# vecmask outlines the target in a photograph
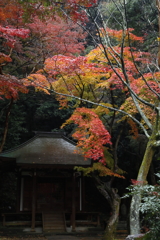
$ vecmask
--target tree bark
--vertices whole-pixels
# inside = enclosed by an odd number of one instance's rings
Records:
[[[106,183],[102,183],[99,178],[98,176],[94,176],[94,177],[96,184],[97,188],[102,195],[104,196],[111,208],[111,215],[106,225],[106,227],[104,233],[103,240],[114,240],[115,238],[115,237],[117,226],[119,214],[120,204],[121,199],[117,192],[117,189],[111,188],[110,183],[111,182]]]
[[[152,161],[154,154],[156,150],[156,147],[159,147],[160,127],[160,112],[158,107],[157,109],[157,117],[155,125],[152,133],[148,141],[143,159],[138,173],[137,180],[137,184],[145,184],[147,179],[147,177]],[[140,232],[140,220],[139,211],[141,200],[141,195],[139,194],[135,194],[137,195],[133,195],[131,202],[130,211],[130,234],[132,235],[139,234]]]
[[[115,191],[115,190],[112,189],[114,193],[113,195],[114,197],[113,196],[112,207],[111,205],[112,209],[111,215],[106,226],[106,227],[103,238],[105,240],[114,240],[115,238],[117,226],[119,215],[120,204],[120,200],[121,200],[119,196]]]

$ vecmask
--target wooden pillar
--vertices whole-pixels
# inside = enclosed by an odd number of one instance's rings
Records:
[[[80,213],[82,210],[82,198],[83,200],[82,195],[82,177],[80,172],[79,185],[79,209]]]
[[[23,211],[24,195],[24,177],[21,176],[20,181],[20,211]]]
[[[36,209],[36,181],[37,183],[36,179],[37,181],[36,171],[33,172],[32,181],[32,214],[31,227],[31,231],[35,231],[35,223]]]
[[[64,181],[64,187],[65,185],[64,190],[64,210],[65,212],[67,207],[66,200],[67,186],[66,182],[67,184],[67,178],[65,178]]]
[[[82,211],[85,211],[85,179],[83,175],[83,172],[82,174]]]
[[[75,187],[76,183],[75,185],[75,173],[73,173],[72,182],[72,214],[71,221],[72,231],[75,231],[76,224],[75,222],[76,218],[75,220],[76,215],[76,211],[75,196],[75,189],[76,191]]]
[[[18,171],[17,176],[17,182],[16,197],[16,212],[20,212],[20,196],[21,182],[21,175],[20,171]]]

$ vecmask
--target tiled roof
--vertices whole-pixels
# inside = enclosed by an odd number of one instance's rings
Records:
[[[75,153],[77,149],[76,145],[62,134],[58,133],[53,133],[39,132],[41,133],[36,133],[35,137],[13,149],[2,153],[1,152],[0,157],[16,159],[16,163],[19,165],[27,164],[32,165],[47,165],[52,166],[50,165],[69,166],[87,166],[91,165],[91,160],[89,160],[85,161],[83,156],[81,154]]]

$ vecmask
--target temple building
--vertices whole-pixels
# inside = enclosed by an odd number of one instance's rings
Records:
[[[30,215],[30,220],[31,230],[34,231],[37,223],[37,215],[41,216],[41,224],[44,230],[66,231],[67,225],[71,226],[73,232],[75,231],[76,225],[76,215],[86,212],[85,204],[84,177],[80,172],[75,171],[74,166],[90,167],[92,163],[90,159],[84,161],[84,157],[76,150],[78,150],[75,144],[70,140],[60,133],[55,132],[51,133],[45,132],[37,132],[33,138],[17,147],[13,149],[0,154],[0,158],[1,168],[9,166],[15,169],[17,177],[17,203],[16,212],[12,215]],[[3,225],[5,226],[8,213],[3,213]]]

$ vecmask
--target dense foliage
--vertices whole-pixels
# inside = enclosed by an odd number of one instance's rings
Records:
[[[109,240],[113,239],[113,226],[118,217],[120,199],[113,185],[115,176],[123,178],[124,173],[120,166],[130,173],[130,164],[135,165],[134,174],[138,181],[146,181],[150,166],[158,151],[160,128],[160,117],[159,100],[160,96],[159,83],[160,74],[157,55],[159,39],[158,33],[158,17],[156,3],[145,0],[124,1],[110,0],[103,1],[73,0],[62,1],[36,0],[25,1],[11,0],[5,0],[0,5],[0,84],[1,132],[2,133],[0,151],[24,141],[32,135],[34,130],[49,131],[60,130],[60,125],[64,123],[66,133],[75,140],[86,158],[92,158],[95,162],[93,168],[88,170],[89,174],[95,177],[96,184],[100,191],[106,198],[109,203],[113,213],[109,222],[106,236]],[[143,153],[137,157],[137,152],[133,145],[133,137],[140,149],[141,139],[146,139]],[[132,223],[133,232],[138,232],[138,219],[134,219]],[[128,149],[136,151],[127,155]],[[104,177],[102,182],[99,177],[100,175]],[[131,159],[136,162],[136,164],[131,163]],[[137,201],[135,206],[140,206]],[[135,208],[131,205],[133,212]]]

